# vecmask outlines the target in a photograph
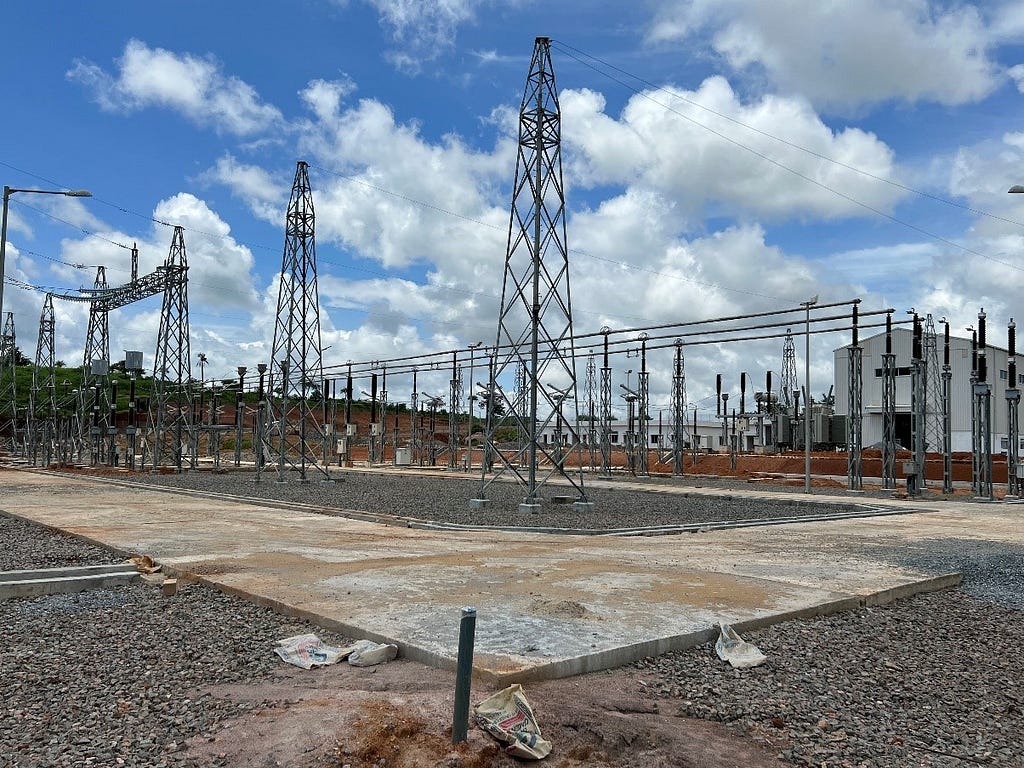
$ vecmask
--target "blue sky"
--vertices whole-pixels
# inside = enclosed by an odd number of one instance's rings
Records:
[[[1024,183],[1024,8],[1017,2],[940,3],[923,0],[867,0],[826,8],[813,0],[652,0],[610,12],[604,2],[310,0],[247,3],[169,2],[80,4],[12,1],[4,6],[0,179],[12,187],[88,188],[92,200],[21,194],[11,198],[7,277],[61,292],[92,284],[96,265],[105,264],[111,284],[128,280],[128,252],[117,244],[139,243],[142,269],[148,272],[165,258],[172,232],[151,219],[183,224],[189,259],[193,356],[205,352],[216,377],[269,357],[287,197],[297,159],[309,161],[316,208],[325,363],[374,359],[493,341],[514,164],[515,120],[535,36],[548,35],[561,97],[575,326],[585,332],[792,307],[815,293],[827,302],[860,296],[863,309],[915,307],[965,327],[986,307],[997,345],[1020,300],[1024,262],[1024,198],[1005,194],[1011,184]],[[693,399],[711,390],[714,372],[779,370],[780,342],[702,349],[687,357]],[[151,363],[160,309],[155,297],[111,317],[112,350],[141,349]],[[32,357],[43,294],[7,283],[3,309],[15,312],[19,346]],[[58,357],[80,363],[86,316],[82,304],[57,303]],[[833,339],[814,343],[814,391],[828,387]],[[652,360],[654,398],[667,400],[669,353]]]

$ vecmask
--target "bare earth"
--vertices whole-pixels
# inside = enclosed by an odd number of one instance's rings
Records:
[[[357,668],[344,664],[308,671],[284,666],[275,682],[254,686],[228,686],[211,689],[213,694],[256,705],[243,717],[225,723],[220,731],[185,745],[184,757],[200,765],[319,767],[382,768],[482,768],[520,765],[487,734],[471,725],[467,742],[454,749],[451,744],[454,674],[401,659],[373,668]],[[643,672],[626,668],[579,677],[534,684],[524,687],[546,738],[554,743],[553,753],[541,764],[554,768],[577,766],[700,768],[782,768],[772,753],[749,738],[734,735],[722,725],[675,715],[676,705],[643,697]],[[493,691],[475,683],[471,701],[480,701]]]

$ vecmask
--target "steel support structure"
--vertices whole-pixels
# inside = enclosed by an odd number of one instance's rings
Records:
[[[950,344],[949,323],[946,321],[944,329],[944,345],[942,375],[942,415],[943,493],[948,494],[953,494],[952,469],[952,428],[951,405],[951,388],[952,372],[950,362]]]
[[[638,374],[637,396],[638,410],[637,419],[638,417],[636,444],[635,449],[637,453],[636,473],[641,476],[649,476],[649,424],[650,420],[649,405],[649,373],[647,369],[646,354],[647,334],[643,332],[640,336],[641,344],[641,368]]]
[[[55,322],[52,294],[46,293],[41,311],[33,375],[33,381],[29,404],[28,428],[30,461],[33,466],[37,465],[40,449],[43,454],[43,466],[49,466],[52,461],[53,447],[56,441],[56,420],[57,414],[55,388]]]
[[[518,150],[495,351],[499,357],[491,384],[492,393],[505,400],[508,409],[502,418],[489,418],[486,440],[494,448],[495,472],[489,477],[482,474],[479,497],[472,504],[484,506],[488,484],[509,473],[526,489],[519,510],[531,513],[540,512],[540,489],[556,475],[570,483],[579,512],[593,509],[584,492],[581,449],[575,429],[567,452],[577,454],[576,472],[566,473],[564,463],[541,443],[540,434],[560,415],[560,401],[571,400],[572,425],[578,424],[578,405],[561,153],[561,117],[548,37],[537,37],[520,111]],[[528,408],[517,408],[515,398],[508,398],[499,384],[519,366],[525,367],[528,379]],[[528,444],[513,454],[498,447],[498,435],[511,422],[523,430]]]
[[[80,389],[80,423],[85,432],[82,436],[83,444],[89,447],[91,464],[95,465],[101,462],[105,452],[103,444],[107,433],[109,404],[106,387],[110,361],[109,338],[109,316],[106,302],[92,301],[89,308],[89,318],[83,358],[83,372]],[[92,292],[95,297],[109,291],[104,266],[98,266]]]
[[[863,390],[862,356],[863,350],[856,341],[849,349],[848,384],[849,401],[847,435],[848,489],[854,491],[861,491],[863,486],[862,444],[863,404],[862,398]]]
[[[978,316],[977,345],[977,362],[976,381],[973,386],[975,436],[974,441],[976,457],[974,485],[976,496],[981,499],[990,500],[994,498],[992,471],[992,463],[991,386],[987,380],[986,314],[982,308]]]
[[[587,405],[587,433],[588,465],[589,471],[594,471],[597,461],[597,432],[596,412],[595,408],[598,396],[597,389],[597,372],[595,355],[592,350],[587,356],[585,390],[585,398]]]
[[[322,349],[318,297],[314,207],[306,162],[298,161],[287,211],[279,293],[273,340],[270,380],[272,418],[277,427],[277,482],[287,482],[290,472],[297,472],[299,482],[308,482],[310,472],[322,480],[329,480],[328,468],[319,460],[326,437],[313,396],[317,383],[323,380]],[[280,393],[279,401],[272,398],[275,392]]]
[[[923,337],[921,320],[915,312],[913,318],[911,373],[911,448],[916,476],[915,495],[920,496],[925,485],[926,433],[927,393],[927,370],[923,352]]]
[[[1015,339],[1015,323],[1011,317],[1008,327],[1008,387],[1005,392],[1007,404],[1007,485],[1006,496],[1016,498],[1019,494],[1018,483],[1019,479],[1017,475],[1019,456],[1019,413],[1020,391],[1017,387],[1017,377]]]
[[[453,355],[449,397],[449,433],[448,440],[449,452],[447,466],[451,470],[458,468],[458,455],[460,443],[459,415],[460,407],[463,398],[462,371],[458,363],[458,356],[456,351]]]
[[[896,368],[895,361],[896,357],[892,350],[891,313],[886,315],[886,350],[882,357],[883,398],[882,403],[883,436],[882,443],[882,487],[886,490],[895,490],[895,460],[896,448],[895,425],[896,385]]]
[[[0,410],[0,436],[6,436],[9,440],[10,449],[14,454],[19,448],[19,420],[17,408],[16,364],[17,360],[16,333],[13,312],[6,312],[0,337]]]
[[[787,328],[784,342],[780,396],[779,400],[786,412],[794,406],[799,389],[799,385],[797,373],[795,345],[791,329]]]
[[[605,478],[611,475],[611,444],[612,400],[612,370],[609,363],[608,334],[610,330],[605,326],[602,330],[603,338],[603,362],[600,374],[600,422],[599,431],[601,462],[600,467],[600,476]]]
[[[671,411],[672,425],[672,439],[673,475],[678,476],[683,475],[683,460],[685,453],[687,413],[685,367],[685,363],[682,340],[676,340],[673,377],[672,407]]]
[[[923,358],[926,372],[925,387],[925,451],[938,451],[942,445],[943,434],[942,387],[942,369],[939,362],[938,337],[936,331],[935,320],[930,312],[925,316],[923,335]]]
[[[186,454],[191,467],[195,469],[195,457],[192,453],[194,422],[189,325],[187,258],[182,226],[175,226],[170,248],[164,267],[165,284],[153,373],[153,385],[149,411],[150,430],[148,437],[152,442],[152,463],[154,470],[169,463],[177,471],[181,473]]]

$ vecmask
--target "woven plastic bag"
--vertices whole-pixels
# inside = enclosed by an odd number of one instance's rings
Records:
[[[551,752],[552,744],[541,736],[540,729],[530,705],[520,685],[514,684],[475,705],[474,714],[477,725],[504,744],[506,753],[514,757],[530,759],[543,759]]]

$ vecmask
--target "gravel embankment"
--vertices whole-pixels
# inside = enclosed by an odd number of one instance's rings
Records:
[[[271,679],[282,663],[272,651],[277,639],[314,630],[327,642],[341,645],[348,641],[329,632],[198,585],[187,587],[187,599],[164,599],[158,586],[139,582],[130,586],[0,602],[0,764],[14,768],[104,766],[148,766],[152,768],[188,765],[177,754],[186,738],[213,735],[219,722],[242,713],[253,705],[218,699],[203,691],[204,686],[227,683],[249,683]],[[75,564],[117,562],[110,552],[73,537],[0,515],[0,569],[26,569]]]
[[[839,505],[801,499],[768,502],[743,496],[664,493],[665,484],[648,480],[649,490],[587,488],[587,498],[595,504],[592,513],[576,513],[571,503],[553,503],[550,498],[572,494],[569,486],[554,485],[543,488],[545,501],[539,514],[525,514],[517,511],[523,492],[520,486],[503,482],[492,484],[487,490],[488,506],[481,510],[471,510],[469,500],[479,495],[481,482],[466,477],[441,477],[400,472],[346,472],[333,474],[339,481],[329,485],[316,481],[275,483],[276,472],[268,472],[263,482],[256,484],[252,472],[228,472],[221,474],[202,472],[162,475],[132,474],[131,481],[209,492],[213,492],[415,518],[457,524],[538,526],[562,528],[593,529],[629,528],[733,520],[793,517],[855,510],[855,504]]]

